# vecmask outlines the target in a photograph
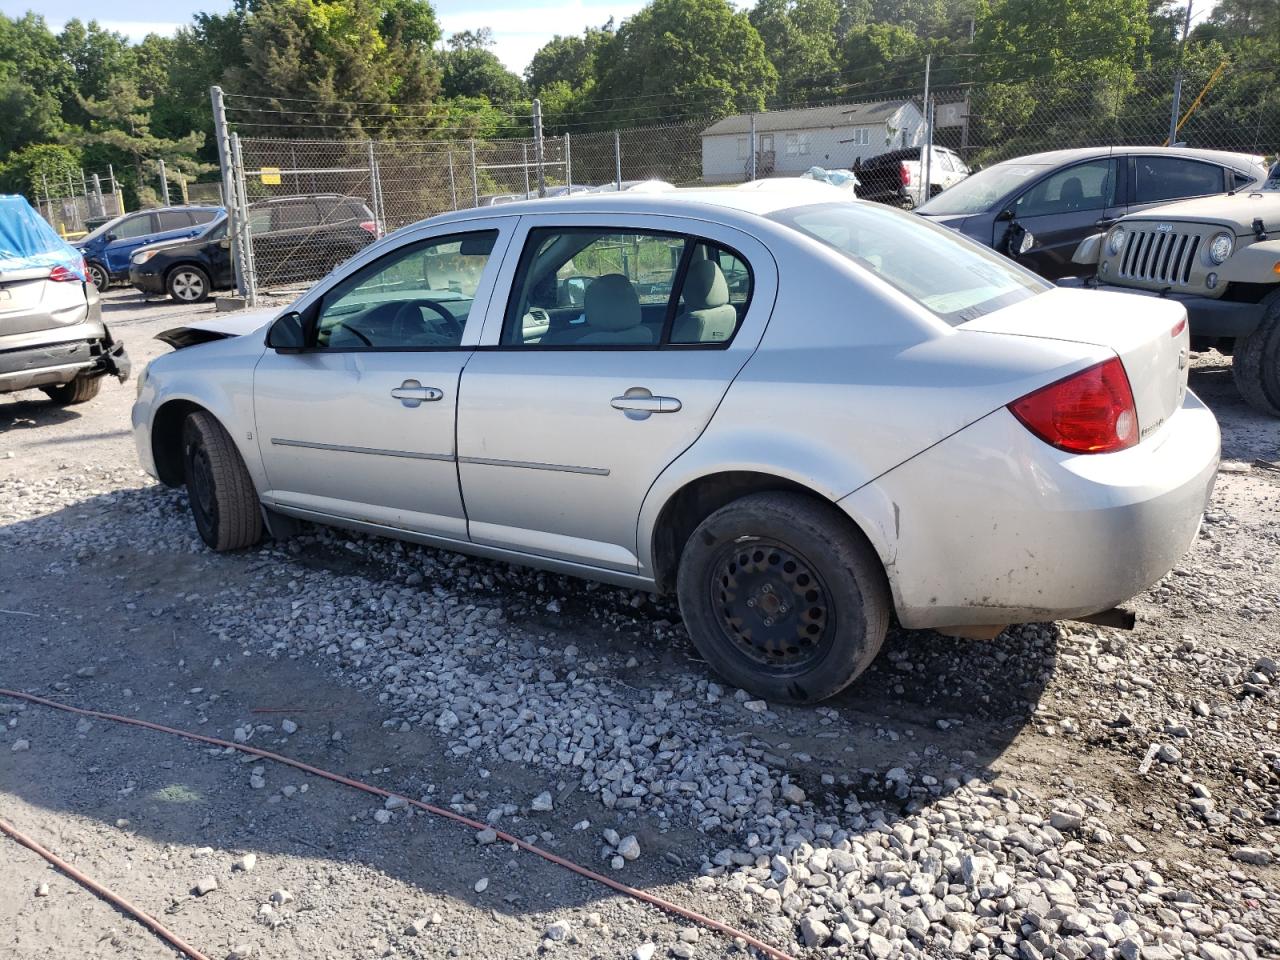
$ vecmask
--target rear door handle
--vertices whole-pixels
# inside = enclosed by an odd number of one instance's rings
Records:
[[[681,401],[675,397],[655,396],[650,395],[628,396],[623,395],[612,399],[611,406],[615,409],[627,412],[633,412],[650,414],[655,413],[671,413],[678,412],[682,407]]]
[[[401,386],[391,389],[390,394],[392,398],[400,400],[405,407],[418,407],[422,402],[442,400],[444,393],[439,388],[422,386],[420,382],[414,379],[407,379]]]

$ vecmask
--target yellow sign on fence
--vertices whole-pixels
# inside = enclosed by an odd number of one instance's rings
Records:
[[[260,180],[263,185],[281,185],[281,177],[280,168],[272,167],[263,167],[260,171]]]

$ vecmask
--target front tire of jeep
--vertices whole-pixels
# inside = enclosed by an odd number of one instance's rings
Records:
[[[1280,418],[1280,294],[1273,294],[1261,320],[1253,332],[1236,340],[1232,365],[1233,378],[1241,395],[1255,410]]]

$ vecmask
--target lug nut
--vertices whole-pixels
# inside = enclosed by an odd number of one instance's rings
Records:
[[[756,606],[756,602],[754,598],[750,598],[745,602],[749,608],[753,608]]]

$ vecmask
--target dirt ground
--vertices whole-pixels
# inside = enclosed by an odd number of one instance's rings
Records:
[[[809,795],[792,814],[796,830],[837,842],[865,812],[877,830],[954,809],[971,781],[1038,831],[1076,802],[1089,820],[1056,861],[1085,887],[1138,871],[1163,875],[1153,894],[1147,940],[1171,955],[1200,946],[1204,960],[1269,955],[1280,941],[1280,678],[1271,669],[1280,657],[1280,424],[1250,411],[1236,395],[1223,357],[1199,357],[1190,382],[1223,424],[1224,465],[1201,537],[1179,569],[1134,602],[1141,622],[1132,634],[1079,624],[1016,629],[986,645],[897,630],[877,665],[822,712],[774,707],[758,716],[713,687],[666,604],[621,591],[324,531],[244,553],[214,556],[195,541],[180,493],[159,489],[137,468],[128,418],[135,386],[110,382],[90,404],[58,410],[36,392],[0,397],[0,686],[230,739],[241,729],[263,748],[483,818],[501,807],[501,827],[589,867],[722,920],[795,954],[877,955],[879,932],[904,956],[953,953],[933,934],[910,937],[866,914],[867,931],[844,943],[803,932],[807,906],[763,905],[747,874],[769,876],[769,843],[708,822],[716,803],[617,804],[561,760],[502,748],[503,731],[451,729],[440,706],[406,694],[397,677],[411,657],[376,661],[352,654],[346,637],[306,644],[286,637],[298,591],[396,604],[406,595],[447,597],[452,609],[499,610],[496,630],[558,676],[523,678],[531,691],[585,674],[664,735],[730,743]],[[650,941],[658,957],[742,955],[740,946],[501,843],[481,844],[470,829],[412,810],[380,816],[377,798],[251,757],[0,698],[0,817],[141,907],[210,957],[644,957]],[[163,958],[177,955],[149,932],[9,840],[0,837],[0,958]],[[106,317],[136,366],[167,349],[153,334],[213,307],[185,308],[119,291],[108,295]],[[605,828],[637,836],[643,855],[616,871]],[[1191,902],[1161,889],[1191,891],[1206,929],[1158,913]],[[437,697],[489,688],[436,670]],[[471,657],[501,686],[500,646]],[[1033,958],[1017,939],[971,951]],[[1174,745],[1179,759],[1139,768],[1154,745]],[[914,789],[892,790],[900,768],[916,778]],[[531,801],[546,790],[555,802],[548,812]],[[233,869],[245,853],[257,857],[251,870]],[[581,670],[561,657],[572,646]],[[217,890],[193,892],[209,876]]]

